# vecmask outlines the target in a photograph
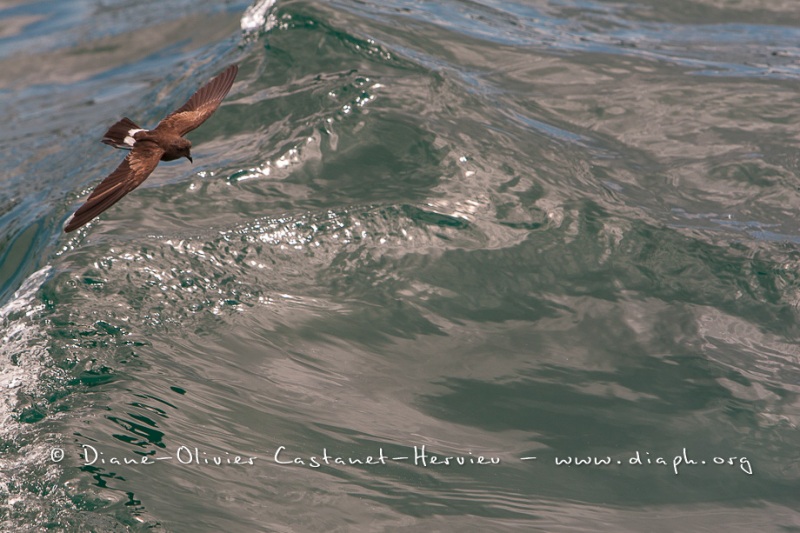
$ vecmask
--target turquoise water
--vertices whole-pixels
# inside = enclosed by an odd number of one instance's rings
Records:
[[[798,172],[800,17],[790,2],[446,1],[153,1],[0,1],[0,320],[0,416],[0,529],[4,531],[545,531],[800,531],[800,408]],[[150,128],[212,76],[234,61],[241,67],[236,83],[217,114],[192,134],[194,162],[163,163],[143,185],[82,230],[65,236],[60,225],[124,155],[98,141],[121,115]]]

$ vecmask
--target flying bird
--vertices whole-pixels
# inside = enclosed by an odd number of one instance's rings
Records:
[[[193,94],[185,104],[159,122],[153,130],[143,129],[126,117],[111,126],[101,141],[116,148],[131,150],[117,168],[97,186],[85,202],[65,223],[64,232],[70,232],[84,225],[110,207],[141,184],[153,171],[160,161],[170,161],[185,157],[191,162],[191,142],[183,136],[198,127],[214,113],[231,88],[238,71],[238,66],[234,64],[228,67]]]

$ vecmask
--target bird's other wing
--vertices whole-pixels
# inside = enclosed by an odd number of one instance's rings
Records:
[[[119,166],[95,188],[84,204],[66,221],[64,228],[64,232],[70,232],[84,225],[110,207],[131,191],[140,185],[152,172],[156,168],[164,150],[155,143],[148,141],[138,142]]]
[[[212,115],[230,90],[238,71],[238,66],[234,64],[230,66],[202,87],[181,107],[166,117],[156,126],[156,130],[161,129],[173,130],[182,136],[198,127]]]

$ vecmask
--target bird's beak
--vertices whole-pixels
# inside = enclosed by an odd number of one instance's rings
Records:
[[[186,157],[192,164],[193,162],[192,157],[189,155],[187,155]]]

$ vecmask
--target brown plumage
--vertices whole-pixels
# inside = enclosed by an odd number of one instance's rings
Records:
[[[166,117],[152,130],[143,129],[126,117],[117,122],[107,131],[102,140],[106,144],[131,151],[115,171],[102,181],[83,204],[65,223],[64,232],[70,232],[82,226],[110,207],[128,193],[140,185],[152,172],[160,161],[169,161],[184,157],[192,161],[190,152],[191,142],[182,136],[198,127],[214,113],[231,88],[238,71],[237,65],[231,65],[201,88],[181,107]]]

